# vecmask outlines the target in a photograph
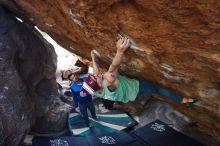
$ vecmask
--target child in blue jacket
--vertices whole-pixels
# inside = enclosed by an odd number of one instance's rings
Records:
[[[86,125],[89,126],[89,120],[88,116],[87,109],[89,110],[92,116],[92,118],[96,119],[96,115],[95,108],[94,104],[92,100],[92,96],[89,94],[84,95],[82,91],[83,81],[84,83],[87,77],[81,77],[81,79],[79,74],[72,74],[69,78],[72,82],[70,88],[73,94],[73,104],[77,110],[78,107],[80,111],[82,116],[85,121]]]

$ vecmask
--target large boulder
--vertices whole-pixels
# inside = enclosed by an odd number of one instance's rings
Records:
[[[43,133],[59,132],[65,128],[68,109],[59,99],[55,77],[56,65],[56,55],[54,49],[40,34],[34,27],[21,22],[11,13],[0,5],[0,145],[11,146],[15,146],[19,144],[27,133],[32,129],[32,132]]]
[[[115,42],[118,36],[127,36],[132,39],[133,44],[130,50],[128,50],[125,56],[123,65],[121,67],[121,73],[138,78],[153,81],[175,90],[186,96],[195,96],[201,101],[194,108],[188,109],[182,106],[174,106],[179,110],[198,122],[198,127],[202,130],[219,140],[220,138],[220,99],[220,49],[220,0],[214,0],[205,1],[197,0],[190,1],[178,0],[155,0],[151,1],[143,0],[70,0],[63,1],[59,0],[0,0],[0,3],[12,10],[19,18],[32,25],[36,25],[42,30],[46,32],[60,44],[68,50],[84,58],[90,59],[90,51],[95,48],[101,55],[99,63],[103,68],[107,68],[111,62],[115,52]]]

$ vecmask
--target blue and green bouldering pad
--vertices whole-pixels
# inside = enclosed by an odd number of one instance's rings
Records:
[[[112,132],[124,130],[132,127],[136,125],[137,123],[133,118],[123,111],[121,110],[114,110],[104,113],[97,114],[97,119],[95,119],[89,118],[91,125],[101,129],[107,132]],[[79,136],[86,136],[91,133],[91,131],[89,127],[87,127],[83,119],[80,114],[76,113],[71,113],[69,114],[68,125],[69,129],[72,134],[72,135]]]

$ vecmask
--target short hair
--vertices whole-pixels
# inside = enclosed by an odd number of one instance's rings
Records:
[[[87,65],[81,61],[79,60],[77,60],[75,64],[75,66],[80,67],[81,67],[81,69],[80,74],[84,74],[88,73],[89,68],[88,65]]]

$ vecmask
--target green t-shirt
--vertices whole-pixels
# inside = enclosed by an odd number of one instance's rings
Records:
[[[126,77],[122,76],[119,75],[118,78],[120,82],[116,89],[112,92],[110,92],[105,82],[103,80],[103,89],[101,93],[96,92],[96,96],[102,98],[114,101],[119,101],[125,103],[129,102],[130,101],[134,101],[137,96],[137,95],[139,91],[139,81],[134,79],[130,79]]]

